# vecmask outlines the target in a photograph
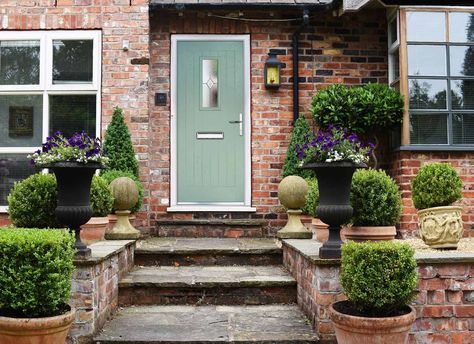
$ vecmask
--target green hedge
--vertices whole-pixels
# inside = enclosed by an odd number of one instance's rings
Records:
[[[306,199],[305,205],[302,209],[303,214],[309,215],[313,217],[317,217],[316,213],[316,209],[319,204],[319,195],[318,182],[316,178],[314,177],[307,177],[305,179],[308,184],[308,193]]]
[[[344,293],[361,314],[367,316],[389,316],[395,314],[414,299],[417,282],[416,262],[414,258],[414,251],[408,244],[392,241],[357,243],[350,241],[342,246],[341,271],[340,280]]]
[[[115,179],[121,177],[128,177],[134,180],[137,186],[138,190],[138,200],[136,205],[130,209],[132,213],[133,212],[139,211],[143,203],[144,191],[143,185],[140,181],[136,176],[129,172],[125,172],[117,170],[107,170],[106,172],[101,175],[107,182],[110,186],[110,183]]]
[[[75,253],[73,235],[66,230],[22,229],[0,228],[0,314],[8,316],[29,318],[38,317],[54,316],[64,313],[70,300],[72,275],[74,270],[73,258]]]
[[[90,202],[91,208],[93,212],[93,216],[100,217],[104,217],[112,212],[113,203],[114,199],[109,185],[106,179],[100,176],[94,175],[91,185],[90,198]]]

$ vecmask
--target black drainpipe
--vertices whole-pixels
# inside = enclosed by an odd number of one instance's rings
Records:
[[[303,22],[293,34],[292,36],[293,72],[293,123],[296,122],[299,115],[299,54],[299,38],[300,34],[303,30],[309,23],[309,17],[308,10],[305,9],[303,12]]]

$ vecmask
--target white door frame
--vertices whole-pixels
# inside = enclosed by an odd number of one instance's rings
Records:
[[[257,210],[251,207],[251,120],[250,87],[250,35],[228,35],[206,34],[194,34],[190,35],[180,34],[175,34],[171,36],[171,74],[170,79],[171,85],[171,115],[170,122],[171,126],[170,149],[171,153],[170,160],[170,177],[171,195],[170,206],[167,210],[168,212],[205,211],[214,211],[251,212]],[[178,67],[177,54],[177,45],[178,41],[243,41],[244,59],[244,119],[245,179],[244,188],[245,186],[244,202],[234,203],[178,204],[177,199],[177,96],[177,71]]]

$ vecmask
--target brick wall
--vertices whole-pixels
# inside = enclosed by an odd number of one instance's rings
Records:
[[[428,343],[447,344],[469,344],[474,342],[474,254],[468,262],[450,262],[445,259],[437,259],[437,262],[418,262],[418,297],[412,304],[416,309],[417,317],[410,334],[410,344],[424,344]],[[340,266],[338,261],[327,261],[321,260],[317,262],[293,247],[283,243],[284,265],[298,282],[298,303],[312,323],[315,330],[322,341],[328,343],[335,343],[334,329],[328,314],[329,305],[334,302],[345,299],[339,283]]]
[[[391,172],[399,185],[402,193],[403,203],[403,210],[399,229],[403,237],[410,237],[418,235],[418,224],[417,211],[414,207],[412,202],[410,189],[412,180],[423,165],[434,162],[449,162],[459,173],[463,182],[463,199],[456,204],[463,206],[464,235],[474,237],[474,153],[458,152],[399,152],[394,154]]]
[[[281,171],[292,127],[292,62],[291,38],[298,25],[294,23],[245,22],[208,17],[206,12],[182,12],[164,11],[151,14],[151,23],[150,136],[149,165],[150,177],[148,202],[152,227],[156,224],[154,220],[167,217],[193,218],[193,214],[166,215],[169,187],[170,133],[169,128],[170,106],[153,106],[154,92],[166,92],[169,98],[170,84],[170,33],[250,34],[251,39],[252,145],[252,204],[258,211],[250,217],[270,219],[268,234],[273,234],[276,227],[283,225],[286,214],[278,214],[277,186],[281,178]],[[387,82],[387,53],[385,11],[367,11],[361,14],[352,14],[334,18],[331,14],[318,14],[301,36],[300,49],[300,96],[301,108],[307,115],[312,97],[317,89],[333,83],[358,84],[366,82]],[[279,58],[285,65],[282,71],[282,87],[277,91],[269,91],[264,88],[263,71],[264,63],[270,50],[278,52]],[[243,12],[249,17],[267,17],[268,13]],[[286,13],[286,17],[299,17],[301,13]],[[277,11],[274,18],[280,17],[282,13]]]

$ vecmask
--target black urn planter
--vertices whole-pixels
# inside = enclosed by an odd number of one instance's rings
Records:
[[[357,164],[349,162],[333,162],[329,163],[313,163],[304,165],[303,168],[313,170],[317,176],[320,198],[319,205],[316,209],[317,217],[329,226],[329,238],[322,246],[319,251],[319,257],[325,259],[336,259],[341,257],[341,247],[342,243],[340,235],[341,226],[349,221],[353,214],[353,209],[350,204],[350,193],[352,178],[353,174],[357,168],[365,168],[366,164]]]
[[[91,250],[80,240],[80,226],[88,222],[92,215],[92,211],[90,205],[90,191],[92,178],[96,170],[103,166],[99,163],[56,162],[43,167],[50,169],[55,174],[57,181],[57,189],[58,193],[57,202],[57,206],[55,211],[56,217],[59,223],[68,227],[70,230],[75,232],[75,246],[77,250],[76,258],[86,258],[90,256]]]

